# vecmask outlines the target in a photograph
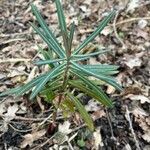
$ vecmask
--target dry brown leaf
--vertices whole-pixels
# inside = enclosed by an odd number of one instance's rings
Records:
[[[95,120],[96,120],[103,117],[104,116],[106,116],[106,112],[105,114],[104,110],[97,110],[99,111],[95,111],[92,115],[92,119]]]
[[[19,106],[16,104],[13,105],[8,107],[7,112],[4,116],[5,116],[5,121],[8,122],[14,119],[16,115],[17,110],[18,112]]]
[[[103,147],[104,145],[102,139],[102,137],[100,133],[100,128],[101,127],[97,128],[95,132],[93,134],[94,138],[95,148],[97,150],[99,150],[99,146]]]
[[[136,121],[143,130],[144,134],[143,133],[142,138],[148,142],[150,142],[150,119],[149,114],[144,111],[143,109],[139,108],[135,108],[132,112],[135,117],[135,123]]]
[[[63,124],[59,124],[58,129],[58,131],[66,135],[70,133],[72,130],[73,129],[69,129],[70,125],[71,125],[69,121],[65,121]]]
[[[125,11],[133,13],[135,9],[136,8],[140,5],[140,3],[139,5],[140,0],[130,0],[130,2],[128,4],[127,10]]]
[[[113,86],[109,85],[107,87],[107,92],[106,90],[107,94],[113,94],[115,92],[115,88]]]
[[[6,112],[6,107],[5,102],[1,103],[0,104],[0,115],[3,115],[4,112]]]
[[[92,100],[91,99],[85,107],[86,110],[89,111],[98,111],[100,109],[99,104],[98,102]]]
[[[102,34],[106,36],[107,36],[113,32],[113,30],[110,26],[105,28],[104,28],[101,33]]]
[[[150,98],[149,100],[146,96],[142,95],[134,95],[130,94],[129,96],[128,94],[128,98],[130,98],[132,100],[140,100],[141,104],[144,104],[145,102],[150,103]]]
[[[141,116],[139,117],[148,116],[150,115],[145,111],[139,107],[135,107],[131,112],[137,117]]]
[[[61,144],[65,142],[66,141],[68,141],[68,136],[67,135],[72,132],[72,129],[68,129],[70,128],[70,122],[69,121],[65,121],[63,124],[59,124],[58,128],[58,132],[56,132],[54,136],[54,140],[52,140],[56,143]]]
[[[142,137],[145,141],[150,142],[150,130],[148,131],[143,135],[142,136]]]
[[[124,63],[131,69],[135,68],[133,67],[137,67],[141,66],[142,60],[140,58],[134,57],[135,58],[131,57]]]
[[[26,134],[24,137],[24,141],[22,142],[20,147],[23,148],[25,148],[27,145],[32,146],[33,142],[39,139],[43,136],[44,136],[46,132],[47,131],[43,129],[43,130],[38,131],[34,131],[34,132],[30,134]]]
[[[146,32],[140,29],[137,29],[135,34],[137,37],[141,37],[145,39],[146,41],[149,37],[149,34]],[[140,46],[140,48],[141,48],[141,47]]]

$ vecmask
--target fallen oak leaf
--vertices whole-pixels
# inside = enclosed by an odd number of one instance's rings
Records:
[[[30,134],[26,134],[24,137],[24,141],[22,142],[20,146],[21,148],[25,148],[27,145],[32,146],[33,142],[37,140],[43,136],[45,135],[46,131],[45,129],[38,131],[34,131],[34,132]]]
[[[13,105],[8,107],[7,112],[4,116],[6,116],[4,118],[6,122],[8,122],[14,119],[16,115],[16,111],[17,112],[19,108],[17,104],[15,104]]]

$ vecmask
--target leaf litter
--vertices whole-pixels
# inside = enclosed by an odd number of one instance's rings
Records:
[[[82,126],[82,121],[77,113],[66,122],[61,113],[58,117],[58,129],[53,133],[62,133],[62,137],[67,137],[61,145],[59,145],[59,134],[57,138],[43,145],[43,149],[60,149],[67,148],[82,149],[76,142],[82,139],[84,149],[93,149],[91,147],[109,149],[136,149],[136,145],[131,132],[129,129],[129,125],[125,118],[125,111],[124,106],[128,105],[130,109],[130,113],[133,130],[137,136],[141,149],[149,150],[150,146],[150,127],[149,115],[150,111],[149,102],[149,70],[150,66],[149,61],[149,57],[150,39],[148,38],[150,34],[149,30],[150,26],[148,19],[141,19],[149,16],[149,6],[146,1],[131,0],[123,2],[118,0],[108,1],[97,1],[92,0],[88,1],[77,0],[76,2],[72,2],[62,1],[64,5],[66,14],[67,24],[69,26],[73,19],[75,23],[79,27],[75,35],[74,46],[85,39],[93,30],[91,26],[96,27],[98,22],[109,12],[111,6],[122,9],[123,3],[128,6],[119,14],[116,24],[125,20],[125,22],[117,25],[117,31],[122,38],[127,47],[127,50],[122,50],[114,33],[111,23],[95,41],[101,46],[110,48],[111,52],[101,57],[90,59],[89,64],[103,63],[116,64],[120,66],[121,71],[117,77],[125,89],[125,93],[119,95],[113,88],[106,85],[107,94],[110,95],[114,103],[114,108],[108,110],[110,115],[110,120],[108,121],[107,115],[104,107],[98,106],[95,102],[91,103],[89,97],[82,98],[83,103],[89,112],[91,114],[96,126],[96,130],[93,134],[89,132],[85,126]],[[40,57],[36,50],[35,43],[42,45],[45,49],[46,47],[39,38],[32,30],[28,23],[30,21],[34,21],[34,18],[30,11],[29,2],[24,0],[19,0],[18,4],[8,1],[1,2],[2,7],[0,9],[3,25],[1,29],[2,36],[0,36],[1,47],[0,56],[0,60],[4,60],[0,67],[0,91],[23,84],[25,82],[30,80],[39,74],[39,73],[47,70],[47,68],[34,68],[32,63],[17,60],[24,59],[39,59]],[[7,101],[2,101],[0,104],[0,109],[1,125],[6,128],[1,129],[0,144],[0,148],[8,147],[8,149],[12,147],[17,148],[29,146],[31,149],[42,144],[51,137],[46,130],[51,119],[46,120],[51,112],[49,109],[51,106],[43,101],[40,102],[45,106],[42,112],[38,103],[30,103],[28,100],[28,95],[17,100],[10,96]],[[51,1],[43,1],[37,0],[35,2],[37,6],[42,12],[48,23],[57,30],[57,21],[55,13],[56,9]],[[13,134],[17,132],[24,138],[20,142],[16,137],[13,145],[6,136],[8,133],[13,140]],[[117,141],[112,140],[110,134],[111,136],[110,123]],[[46,124],[40,128],[37,126],[45,119]],[[27,129],[29,128],[33,131],[23,133],[18,131]],[[32,128],[33,124],[38,127],[39,130],[36,131]],[[18,130],[12,129],[8,124],[13,125]],[[72,137],[70,143],[65,142]],[[12,39],[17,39],[12,42],[7,42]],[[25,38],[26,40],[20,41],[21,38]],[[139,91],[134,86],[138,87],[141,90]],[[16,117],[20,118],[23,120],[17,120]],[[54,142],[54,147],[50,144]],[[6,59],[11,61],[4,62]],[[135,22],[131,20],[135,18]],[[56,33],[57,37],[60,33]],[[39,121],[41,117],[43,120]]]

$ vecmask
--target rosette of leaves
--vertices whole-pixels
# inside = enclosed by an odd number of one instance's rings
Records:
[[[91,130],[95,129],[94,128],[92,120],[82,104],[78,98],[74,96],[73,89],[77,89],[82,92],[93,98],[105,106],[112,107],[113,105],[112,101],[109,98],[104,92],[101,87],[96,84],[94,80],[88,78],[92,76],[97,79],[102,81],[114,87],[119,90],[122,90],[121,86],[117,83],[115,78],[111,76],[117,73],[118,66],[112,65],[101,64],[97,65],[89,65],[91,64],[84,65],[78,62],[89,59],[90,57],[106,53],[108,50],[100,50],[98,49],[94,52],[86,54],[83,54],[82,51],[104,28],[112,18],[116,12],[113,11],[101,21],[96,30],[83,41],[77,48],[73,49],[72,44],[75,28],[74,21],[70,26],[70,31],[67,28],[63,11],[61,4],[59,0],[55,0],[60,30],[60,35],[62,36],[63,42],[61,45],[55,36],[44,20],[42,16],[35,5],[31,4],[32,11],[37,19],[38,25],[31,23],[31,25],[36,32],[43,40],[48,46],[48,50],[45,50],[40,47],[39,46],[39,50],[44,57],[44,60],[41,60],[35,63],[37,65],[49,65],[49,71],[45,73],[40,75],[21,87],[17,87],[9,90],[0,94],[0,96],[12,95],[13,94],[17,96],[23,95],[29,91],[31,91],[30,99],[35,99],[36,96],[41,93],[46,95],[47,101],[53,102],[57,96],[58,105],[64,102],[65,106],[71,111],[74,107],[78,110],[81,116]]]

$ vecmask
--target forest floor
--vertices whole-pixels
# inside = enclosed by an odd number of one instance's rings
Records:
[[[76,31],[73,43],[75,47],[89,35],[96,27],[101,20],[105,16],[114,8],[118,11],[116,15],[111,22],[93,42],[112,51],[100,57],[94,57],[89,60],[90,64],[103,63],[120,65],[119,72],[115,77],[124,89],[122,93],[120,93],[110,86],[105,87],[107,93],[114,102],[114,108],[108,109],[98,104],[86,96],[82,97],[82,102],[93,118],[95,126],[95,130],[92,134],[82,121],[78,113],[72,115],[65,120],[60,110],[57,120],[57,127],[52,134],[50,124],[52,117],[52,109],[51,105],[47,103],[38,96],[37,101],[29,101],[28,94],[21,97],[17,97],[11,96],[1,99],[0,104],[0,150],[18,150],[22,149],[37,150],[67,149],[100,150],[150,150],[150,101],[149,97],[150,91],[150,60],[150,4],[149,0],[113,0],[109,1],[105,0],[70,0],[62,1],[66,17],[68,28],[73,20],[76,26]],[[30,6],[32,0],[1,0],[0,3],[0,92],[23,84],[29,81],[41,73],[38,67],[31,62],[40,57],[40,55],[37,51],[37,44],[46,49],[46,45],[33,30],[28,22],[36,22],[32,14]],[[59,34],[56,10],[54,3],[49,0],[34,0],[34,4],[38,7],[47,22],[52,28],[56,35]],[[61,134],[63,132],[66,134]]]

